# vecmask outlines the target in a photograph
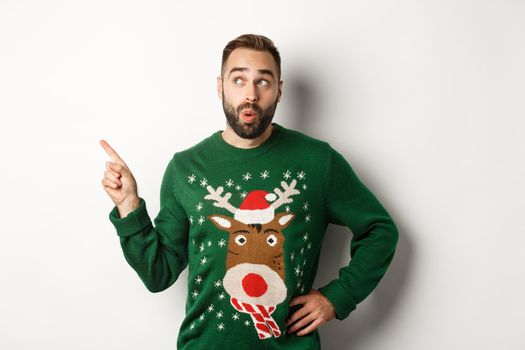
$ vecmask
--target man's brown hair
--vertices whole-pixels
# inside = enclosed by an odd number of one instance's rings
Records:
[[[277,65],[278,71],[277,73],[279,81],[281,76],[281,60],[280,55],[272,40],[266,37],[261,35],[251,34],[244,34],[230,41],[225,47],[223,51],[222,57],[221,72],[221,76],[224,76],[224,71],[225,63],[234,49],[240,48],[244,48],[256,50],[261,51],[268,51],[273,57]]]

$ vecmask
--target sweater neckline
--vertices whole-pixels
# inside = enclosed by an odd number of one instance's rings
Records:
[[[245,157],[250,158],[261,155],[266,152],[277,143],[283,133],[283,127],[276,123],[270,123],[273,125],[272,132],[269,138],[265,140],[262,144],[252,148],[242,148],[236,147],[228,143],[223,139],[222,134],[223,130],[219,130],[215,132],[212,136],[213,141],[216,147],[221,151],[228,154],[238,157]]]

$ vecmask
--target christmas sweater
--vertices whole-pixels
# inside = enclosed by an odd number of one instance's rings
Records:
[[[279,349],[321,349],[318,331],[302,336],[286,332],[285,321],[296,309],[288,306],[290,298],[310,292],[316,275],[323,239],[328,223],[347,226],[353,234],[349,248],[351,257],[349,264],[340,268],[338,277],[318,290],[334,305],[337,319],[342,320],[375,288],[393,258],[398,236],[395,224],[380,202],[360,180],[344,157],[325,142],[273,123],[271,137],[258,147],[247,149],[237,148],[225,142],[219,130],[193,147],[175,153],[168,164],[162,180],[159,213],[152,222],[142,197],[139,207],[121,219],[116,206],[108,216],[116,229],[125,258],[151,292],[160,292],[171,286],[185,268],[189,266],[185,317],[181,324],[177,341],[178,349]]]

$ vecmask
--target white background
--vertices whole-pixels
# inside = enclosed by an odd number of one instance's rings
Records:
[[[525,282],[524,278],[525,254],[525,164],[525,1],[322,1],[234,1],[210,2],[168,1],[72,1],[0,0],[0,142],[1,158],[0,349],[174,349],[185,303],[187,269],[169,290],[151,295],[125,260],[108,214],[113,205],[100,184],[107,158],[98,141],[106,138],[131,167],[152,217],[158,213],[160,180],[172,153],[191,146],[226,125],[215,87],[222,49],[227,42],[242,33],[259,33],[272,38],[282,54],[284,90],[274,121],[331,143],[350,161],[357,173],[388,209],[401,231],[396,259],[378,288],[344,321],[335,320],[320,328],[323,349],[414,349],[525,349]],[[350,231],[330,225],[325,242],[316,288],[335,277],[340,266],[348,264]]]

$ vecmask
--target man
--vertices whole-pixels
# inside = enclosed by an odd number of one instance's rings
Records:
[[[227,119],[226,130],[216,132],[193,147],[175,153],[168,165],[162,181],[159,213],[152,224],[143,199],[139,197],[135,180],[127,165],[104,140],[101,144],[110,156],[102,183],[115,205],[109,216],[117,231],[125,257],[151,292],[159,292],[172,285],[188,264],[189,268],[186,316],[181,325],[177,343],[179,349],[231,349],[235,348],[302,349],[320,349],[317,327],[335,318],[342,320],[374,289],[392,260],[398,236],[396,226],[384,208],[358,178],[345,159],[326,142],[315,139],[271,122],[282,93],[280,56],[272,41],[264,36],[247,34],[232,40],[223,51],[221,74],[217,79],[217,91]],[[311,289],[316,274],[323,237],[328,223],[348,226],[352,230],[351,263],[339,270],[339,277],[318,290]]]

